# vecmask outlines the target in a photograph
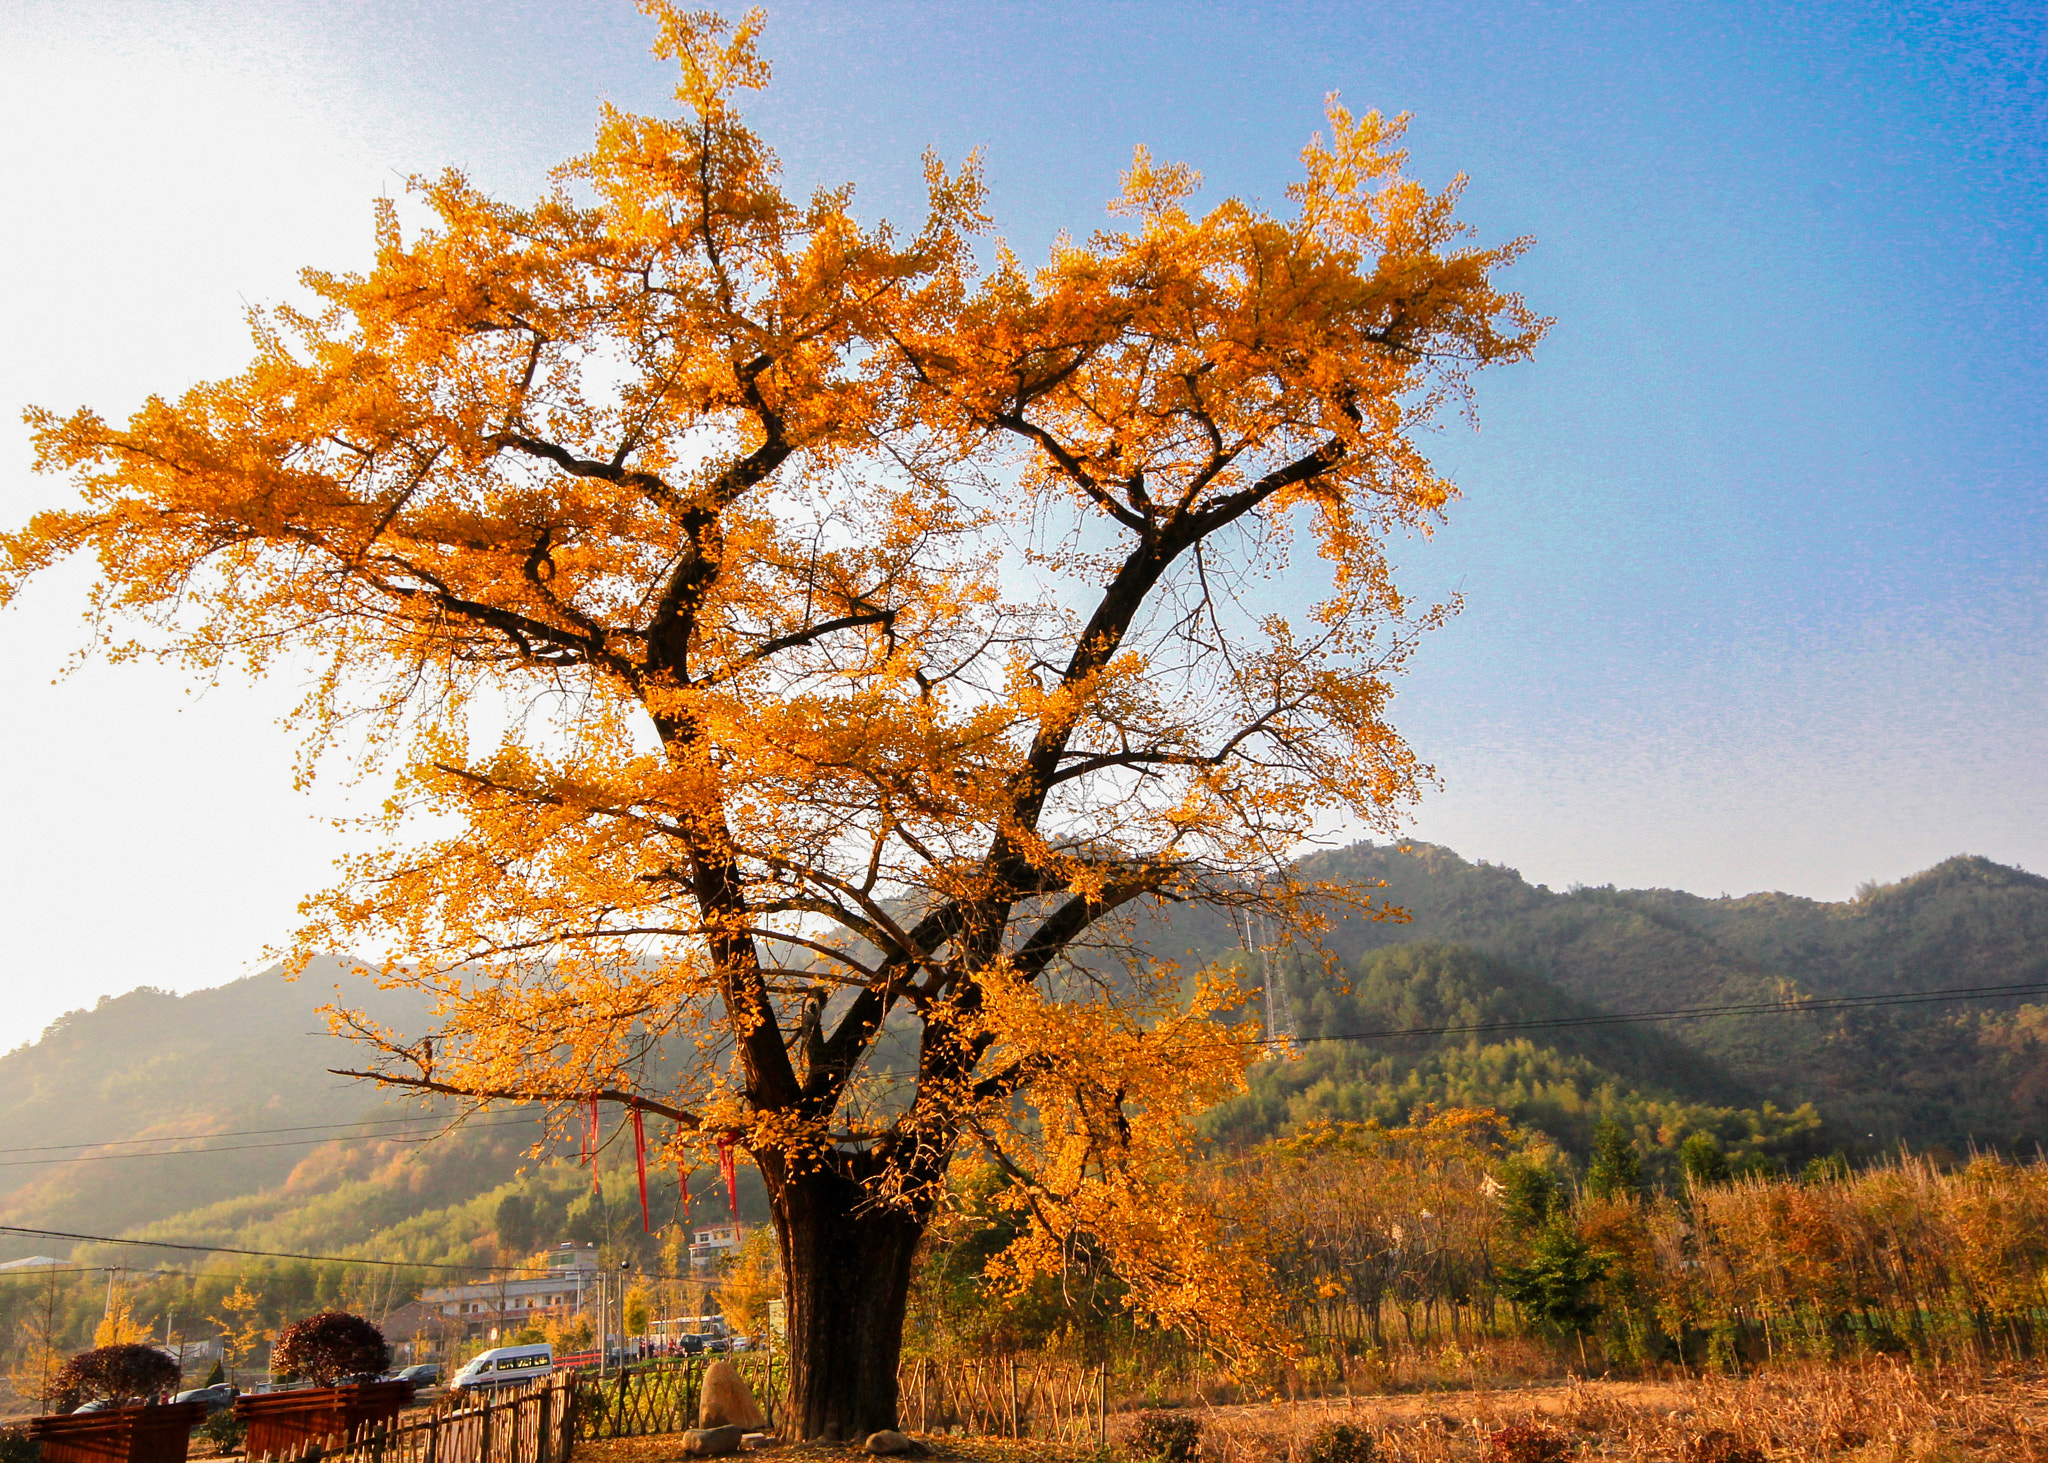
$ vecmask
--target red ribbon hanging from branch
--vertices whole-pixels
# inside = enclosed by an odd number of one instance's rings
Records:
[[[598,1152],[600,1144],[600,1122],[599,1101],[595,1096],[588,1099],[588,1108],[584,1148],[585,1155],[590,1163],[594,1193],[601,1199],[602,1195],[598,1164]]]
[[[736,1135],[729,1133],[720,1134],[718,1141],[720,1166],[727,1185],[731,1217],[736,1223],[739,1218],[737,1194],[736,1163],[734,1151]]]
[[[686,1231],[691,1219],[688,1183],[691,1171],[687,1164],[687,1152],[683,1143],[683,1126],[679,1119],[676,1125],[676,1145],[678,1156],[679,1186],[682,1222]]]
[[[638,1183],[638,1190],[643,1219],[643,1233],[651,1233],[647,1192],[646,1149],[643,1116],[641,1109],[636,1105],[630,1109]]]

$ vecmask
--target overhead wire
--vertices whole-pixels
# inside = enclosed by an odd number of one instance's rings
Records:
[[[231,1255],[255,1258],[286,1259],[328,1264],[373,1266],[396,1269],[450,1271],[472,1274],[504,1275],[509,1278],[528,1278],[548,1278],[545,1269],[532,1265],[491,1265],[382,1259],[371,1257],[322,1255],[299,1252],[274,1251],[245,1247],[100,1235],[0,1224],[0,1232],[34,1237],[174,1250],[184,1252]],[[665,1280],[687,1280],[695,1277],[635,1269],[631,1273],[638,1279]],[[84,1268],[101,1271],[122,1267],[97,1266]],[[20,1273],[31,1276],[42,1272],[29,1269]]]
[[[1949,987],[1923,991],[1830,997],[1799,997],[1631,1012],[1595,1012],[1566,1016],[1387,1028],[1327,1033],[1295,1039],[1303,1047],[1318,1043],[1393,1040],[1416,1037],[1566,1029],[1700,1019],[1730,1015],[1798,1015],[1967,1000],[1993,1000],[2048,992],[2048,980],[1990,985]],[[158,1157],[190,1157],[273,1148],[437,1136],[456,1129],[506,1127],[533,1121],[532,1115],[495,1121],[411,1117],[150,1138],[87,1140],[66,1144],[0,1149],[0,1155],[157,1142],[202,1142],[212,1138],[378,1125],[412,1124],[406,1133],[350,1133],[272,1143],[134,1153],[93,1153],[41,1159],[0,1159],[0,1167]],[[869,1080],[898,1086],[915,1079],[908,1073],[875,1072]],[[1279,1044],[1264,1037],[1231,1039],[1207,1044],[1258,1047]]]
[[[43,1158],[0,1160],[0,1168],[152,1158],[193,1157],[233,1152],[320,1145],[332,1142],[402,1141],[411,1138],[432,1138],[458,1128],[491,1128],[521,1125],[534,1121],[531,1116],[497,1121],[460,1122],[437,1121],[404,1133],[341,1134],[322,1137],[283,1140],[271,1143],[237,1144],[218,1147],[118,1153],[89,1153]],[[192,1141],[186,1140],[124,1140],[127,1141]],[[35,1150],[0,1150],[2,1152]]]
[[[337,1120],[324,1123],[222,1131],[210,1133],[153,1136],[111,1140],[83,1140],[67,1143],[35,1145],[0,1149],[0,1155],[54,1151],[85,1147],[101,1147],[158,1142],[201,1141],[224,1137],[267,1136],[283,1133],[313,1132],[340,1128],[412,1125],[437,1121],[431,1114],[413,1114],[408,1116],[378,1119]]]
[[[1275,1047],[1289,1044],[1303,1049],[1318,1043],[1393,1040],[1404,1038],[1656,1023],[1728,1015],[1793,1015],[1968,1000],[1991,1000],[2048,993],[2048,980],[1981,986],[1961,986],[1923,991],[1830,997],[1795,997],[1633,1012],[1594,1012],[1568,1016],[1383,1028],[1274,1039],[1264,1036],[1189,1043],[1193,1046]],[[911,1073],[875,1072],[868,1079],[889,1086],[916,1080]]]
[[[1385,1040],[1413,1037],[1636,1024],[1736,1014],[1755,1015],[1817,1014],[1836,1010],[1865,1009],[1960,1000],[1997,999],[2029,994],[2048,994],[2048,980],[1988,986],[1951,987],[1929,991],[1841,997],[1801,997],[1637,1012],[1601,1013],[1523,1020],[1460,1023],[1335,1033],[1299,1038],[1303,1046],[1321,1042]],[[1264,1038],[1233,1040],[1232,1045],[1263,1046],[1275,1044]]]

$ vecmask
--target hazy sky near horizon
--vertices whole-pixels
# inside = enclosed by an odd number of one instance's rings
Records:
[[[810,4],[769,6],[775,87],[748,107],[798,187],[853,180],[864,214],[915,217],[921,151],[983,152],[999,229],[1030,260],[1062,229],[1091,230],[1135,143],[1202,169],[1211,199],[1235,193],[1279,208],[1329,92],[1356,110],[1410,111],[1413,173],[1431,184],[1469,174],[1464,212],[1484,241],[1536,237],[1511,282],[1558,324],[1535,364],[1481,378],[1477,434],[1451,420],[1431,448],[1464,491],[1445,532],[1396,551],[1411,591],[1466,600],[1403,685],[1395,719],[1443,782],[1415,812],[1413,833],[1541,880],[1839,897],[1965,851],[2048,872],[2048,5],[1344,3]],[[359,268],[369,257],[371,198],[450,164],[514,199],[538,192],[550,165],[588,145],[599,100],[663,110],[674,81],[630,3],[400,3],[396,0],[15,0],[0,10],[0,289],[0,517],[12,526],[65,489],[32,473],[20,407],[91,405],[112,416],[246,361],[245,307],[291,297],[298,267]],[[82,637],[78,573],[39,585],[6,615],[0,641],[11,830],[0,859],[10,937],[0,975],[0,1046],[31,1038],[55,1013],[143,982],[190,990],[249,972],[344,846],[338,797],[291,791],[291,745],[276,724],[291,688],[226,685],[193,694],[167,670],[92,664],[50,685]]]

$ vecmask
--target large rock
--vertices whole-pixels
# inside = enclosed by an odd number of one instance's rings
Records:
[[[712,1363],[703,1375],[698,1424],[700,1429],[711,1429],[729,1426],[743,1431],[764,1428],[767,1419],[739,1372],[729,1361],[721,1359]]]
[[[909,1437],[900,1432],[892,1430],[880,1430],[869,1435],[864,1444],[865,1451],[871,1455],[888,1456],[907,1454],[913,1451],[917,1446]]]
[[[743,1439],[743,1430],[737,1426],[728,1425],[687,1430],[682,1433],[682,1451],[689,1456],[723,1456],[737,1452]]]

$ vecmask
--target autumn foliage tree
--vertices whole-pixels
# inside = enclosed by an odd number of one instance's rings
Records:
[[[1439,610],[1410,603],[1391,581],[1384,542],[1431,525],[1453,495],[1414,440],[1483,366],[1526,358],[1543,327],[1494,277],[1524,246],[1467,243],[1455,198],[1402,177],[1401,123],[1333,107],[1283,217],[1233,199],[1194,213],[1195,173],[1136,155],[1107,228],[1029,268],[986,234],[977,167],[927,163],[928,214],[913,232],[858,221],[845,188],[793,200],[735,100],[768,80],[756,30],[644,0],[682,74],[676,118],[604,112],[594,146],[531,208],[495,201],[454,172],[416,185],[426,228],[380,204],[369,271],[304,276],[317,305],[260,314],[249,369],[113,422],[34,412],[41,467],[70,476],[82,498],[4,538],[9,587],[77,553],[97,558],[96,610],[117,655],[144,646],[207,673],[318,661],[302,714],[309,774],[338,737],[400,769],[383,836],[311,910],[299,952],[384,948],[383,978],[435,994],[433,1029],[397,1033],[345,1015],[379,1081],[468,1102],[548,1101],[566,1126],[593,1102],[634,1109],[701,1162],[723,1139],[765,1177],[787,1281],[795,1433],[849,1437],[895,1421],[895,1366],[912,1255],[963,1147],[1004,1166],[1025,1222],[1013,1267],[1054,1266],[1076,1234],[1116,1262],[1142,1315],[1233,1348],[1258,1342],[1230,1243],[1173,1179],[1189,1139],[1183,1117],[1237,1088],[1250,1047],[1229,1018],[1243,994],[1135,957],[1128,920],[1161,900],[1257,909],[1277,931],[1304,916],[1285,856],[1332,820],[1386,828],[1425,772],[1386,720],[1393,678]]]
[[[177,1364],[160,1349],[138,1342],[121,1342],[82,1352],[70,1359],[57,1374],[50,1390],[69,1407],[88,1400],[131,1404],[176,1389],[181,1376]]]
[[[290,1324],[280,1331],[272,1353],[271,1370],[280,1377],[308,1379],[321,1386],[332,1386],[348,1378],[378,1374],[389,1365],[390,1352],[380,1328],[364,1317],[340,1311],[325,1311]]]

